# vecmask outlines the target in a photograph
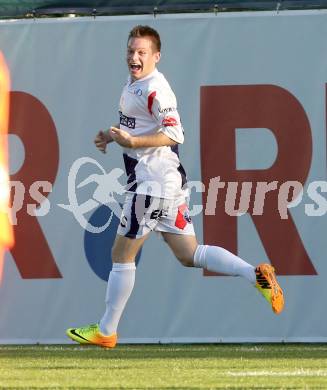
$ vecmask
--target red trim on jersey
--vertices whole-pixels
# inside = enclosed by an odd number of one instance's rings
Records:
[[[148,97],[148,109],[150,114],[152,114],[152,107],[154,99],[156,95],[156,91],[153,91],[153,93],[152,91]]]

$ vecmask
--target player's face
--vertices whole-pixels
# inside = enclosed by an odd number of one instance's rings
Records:
[[[160,52],[156,51],[151,39],[146,37],[138,37],[136,38],[132,38],[128,41],[127,52],[127,62],[129,70],[132,80],[137,80],[145,77],[149,74],[154,71],[156,65],[160,59]]]

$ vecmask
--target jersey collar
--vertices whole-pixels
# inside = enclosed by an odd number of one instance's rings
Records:
[[[137,83],[142,82],[148,79],[153,77],[154,76],[158,73],[159,73],[156,67],[154,70],[154,71],[149,74],[143,78],[133,81],[132,80],[130,74],[128,77],[128,85],[135,85]]]

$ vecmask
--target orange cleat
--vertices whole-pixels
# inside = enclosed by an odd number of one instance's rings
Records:
[[[117,343],[117,334],[115,333],[107,336],[102,334],[99,329],[99,324],[92,324],[87,326],[78,328],[69,328],[66,332],[67,336],[73,340],[81,344],[91,344],[98,345],[105,348],[114,348]]]
[[[274,313],[279,314],[281,313],[284,307],[284,299],[283,292],[277,281],[274,268],[270,264],[262,263],[256,267],[255,271],[256,275],[256,283],[255,287],[259,290],[264,297],[270,304]]]

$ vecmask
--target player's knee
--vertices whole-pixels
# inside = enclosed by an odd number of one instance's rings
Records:
[[[194,265],[193,256],[191,256],[188,254],[180,254],[176,255],[176,257],[183,266],[188,267],[193,267]]]
[[[123,263],[127,261],[131,256],[128,252],[126,255],[126,249],[125,251],[118,245],[116,245],[114,244],[111,250],[111,257],[113,262],[116,263]]]

